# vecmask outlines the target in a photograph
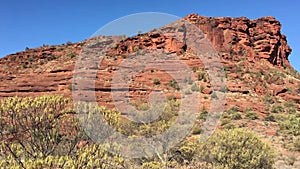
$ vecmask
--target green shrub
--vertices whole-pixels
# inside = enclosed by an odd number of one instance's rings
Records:
[[[299,136],[300,134],[300,117],[298,117],[295,115],[290,115],[288,119],[283,121],[279,123],[280,127],[280,131],[287,134],[292,134],[296,136]]]
[[[201,146],[200,151],[201,160],[211,163],[218,169],[256,169],[260,168],[269,169],[273,169],[274,160],[275,156],[273,151],[269,145],[260,140],[258,136],[254,132],[246,130],[240,129],[233,129],[229,130],[219,131],[212,136]]]
[[[176,80],[174,79],[173,79],[169,81],[168,85],[169,87],[173,87],[174,89],[179,90],[180,89],[178,84]]]
[[[50,168],[48,169],[57,168],[121,168],[124,164],[124,160],[122,157],[115,155],[111,155],[109,151],[108,152],[109,145],[95,145],[97,144],[86,145],[82,147],[77,149],[73,152],[77,156],[66,155],[62,156],[52,155],[48,155],[43,158],[39,156],[32,158],[26,156],[22,150],[22,146],[14,143],[11,147],[12,152],[19,155],[23,158],[22,162],[14,160],[14,157],[10,155],[6,156],[4,159],[0,159],[0,168],[31,168],[35,169],[42,168]]]
[[[189,163],[195,159],[195,155],[197,155],[199,146],[198,147],[198,142],[194,140],[185,140],[177,146],[171,149],[168,153],[173,161],[175,161],[180,164],[183,165],[185,164],[183,163]]]
[[[285,111],[283,106],[281,105],[272,105],[271,108],[271,112],[274,113],[281,113]]]
[[[295,138],[293,142],[294,146],[294,150],[300,152],[300,137],[298,136],[299,137]]]
[[[289,101],[285,103],[284,102],[285,112],[289,114],[293,114],[297,112],[298,107],[297,106],[294,102],[290,101]]]
[[[276,119],[274,115],[272,114],[268,114],[264,119],[264,121],[267,121],[276,122]]]
[[[140,51],[139,50],[139,46],[134,46],[134,50],[133,48],[134,52]]]
[[[258,114],[255,112],[251,110],[249,110],[245,112],[245,118],[251,120],[255,120],[259,118]]]
[[[115,168],[123,163],[123,159],[116,155],[112,155],[108,153],[107,145],[81,144],[83,146],[78,146],[81,142],[86,140],[90,141],[85,133],[80,126],[79,120],[91,122],[86,125],[88,131],[95,131],[88,128],[94,128],[95,124],[99,125],[99,119],[91,115],[97,113],[101,113],[104,120],[111,126],[116,126],[119,122],[119,113],[115,111],[105,110],[105,108],[91,105],[85,103],[81,103],[75,106],[82,105],[80,110],[76,108],[81,116],[76,116],[71,99],[64,98],[63,96],[43,96],[34,98],[25,98],[13,97],[0,100],[0,152],[0,168],[104,168]],[[105,132],[98,132],[102,134]]]
[[[163,164],[162,164],[159,162],[146,162],[142,164],[142,169],[159,169],[163,168]]]
[[[236,124],[230,123],[228,123],[222,126],[224,130],[225,129],[234,129],[238,127]]]
[[[228,118],[232,120],[238,120],[242,119],[242,117],[240,113],[238,112],[239,110],[240,109],[236,106],[231,107],[230,109],[226,110],[224,114],[223,115],[223,116]]]
[[[230,116],[231,119],[234,120],[238,120],[242,119],[242,117],[240,113],[236,112],[234,114],[233,112]]]
[[[202,126],[196,125],[195,125],[192,130],[192,134],[196,135],[201,133],[203,130],[201,127]]]
[[[71,84],[73,83],[69,84],[68,88],[71,92],[73,89],[73,84]]]
[[[76,57],[77,54],[74,52],[69,52],[67,55],[68,58],[72,58]]]
[[[263,98],[263,102],[266,104],[271,104],[275,103],[273,96],[270,94],[266,94]]]
[[[203,107],[198,118],[198,119],[202,119],[205,120],[206,119],[208,115],[208,111]]]
[[[202,94],[205,88],[203,85],[201,85],[199,90]]]
[[[153,79],[153,84],[156,85],[160,85],[160,79],[156,78]]]
[[[202,81],[202,80],[206,82],[207,81],[206,77],[206,73],[204,72],[199,72],[198,75],[198,80],[201,81]]]

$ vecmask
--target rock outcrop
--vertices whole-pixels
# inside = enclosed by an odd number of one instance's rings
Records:
[[[185,17],[185,19],[193,23],[199,27],[206,35],[211,41],[215,47],[218,51],[226,53],[230,52],[230,55],[226,55],[225,57],[233,57],[235,54],[239,57],[249,57],[253,59],[266,59],[271,63],[278,66],[284,66],[291,67],[291,66],[288,60],[288,57],[292,50],[287,43],[286,36],[281,33],[281,26],[280,22],[273,17],[265,17],[255,20],[251,20],[247,18],[243,17],[238,18],[220,17],[222,18],[203,17],[196,14],[192,14]]]
[[[285,68],[292,69],[288,59],[291,50],[287,43],[286,37],[280,33],[281,25],[274,17],[265,17],[255,20],[251,20],[244,17],[238,18],[233,18],[225,17],[221,18],[203,17],[196,14],[190,14],[183,19],[195,25],[203,32],[203,36],[208,38],[221,57],[228,77],[228,86],[227,90],[231,93],[236,93],[245,95],[252,94],[261,96],[267,93],[287,99],[298,101],[299,97],[297,94],[289,92],[288,88],[297,88],[298,82],[296,78],[288,80],[280,77],[280,74]],[[34,96],[46,94],[62,94],[71,97],[73,72],[76,59],[86,42],[92,39],[88,40],[78,43],[55,46],[45,46],[35,49],[26,49],[26,51],[6,56],[0,60],[0,97],[18,96]],[[176,39],[172,36],[175,32],[164,34],[151,32],[123,39],[109,50],[107,54],[107,58],[102,61],[101,68],[97,75],[99,77],[96,82],[96,91],[99,104],[113,107],[112,99],[110,95],[111,80],[114,72],[118,70],[118,65],[130,54],[141,50],[152,49],[163,50],[167,51],[172,55],[174,54],[178,56],[191,68],[195,70],[195,78],[202,73],[204,66],[201,60],[189,53],[188,46],[181,40]],[[169,82],[173,79],[162,71],[152,70],[146,70],[136,77],[130,87],[131,99],[135,99],[142,95],[147,96],[157,85],[153,84],[153,79],[158,77],[160,81],[159,89],[163,91],[171,89]],[[210,88],[210,80],[207,74],[203,73],[207,76],[198,83],[203,89],[203,94],[209,97],[212,91]],[[174,95],[180,98],[180,94],[176,93]],[[283,89],[278,92],[278,88],[282,88],[283,85]]]

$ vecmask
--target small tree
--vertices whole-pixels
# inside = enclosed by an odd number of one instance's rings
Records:
[[[232,169],[236,168],[241,169],[257,168],[266,169],[271,169],[274,163],[275,156],[269,145],[261,141],[255,133],[251,131],[240,129],[231,129],[229,130],[219,131],[213,135],[210,139],[201,146],[200,153],[202,160],[211,163],[216,166],[216,168],[228,169]]]

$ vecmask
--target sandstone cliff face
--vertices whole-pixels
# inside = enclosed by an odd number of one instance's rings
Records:
[[[235,18],[224,17],[220,18],[203,17],[196,14],[192,14],[185,17],[185,19],[193,23],[199,27],[206,35],[211,41],[215,47],[219,52],[230,52],[230,56],[225,54],[227,58],[236,55],[239,57],[243,57],[244,54],[249,58],[258,60],[261,59],[265,59],[274,65],[291,67],[291,66],[288,60],[288,57],[292,50],[287,43],[286,36],[281,34],[281,26],[280,22],[273,17],[265,17],[255,20],[251,20],[245,17]]]
[[[265,17],[255,20],[250,20],[244,17],[238,18],[218,18],[204,17],[194,14],[185,17],[184,19],[196,25],[211,42],[220,55],[228,76],[228,88],[229,92],[234,93],[247,94],[252,93],[260,95],[268,93],[291,99],[295,101],[299,101],[299,95],[288,93],[287,88],[297,88],[297,83],[289,83],[287,79],[274,78],[274,77],[268,79],[264,76],[271,72],[275,77],[279,76],[273,72],[281,72],[285,67],[292,68],[287,58],[291,51],[290,47],[287,44],[286,37],[280,33],[281,25],[274,17]],[[79,43],[56,46],[45,46],[35,49],[29,49],[25,51],[10,55],[0,59],[0,97],[5,97],[18,95],[23,96],[34,96],[46,94],[63,94],[70,97],[71,95],[73,71],[76,58],[80,53],[84,45],[87,41]],[[108,56],[103,62],[101,66],[103,70],[98,73],[98,77],[100,77],[96,83],[98,101],[101,105],[112,106],[110,94],[111,79],[114,73],[117,69],[119,63],[130,54],[138,50],[151,49],[165,50],[178,56],[192,68],[196,70],[195,77],[203,67],[202,61],[190,54],[182,40],[175,39],[171,36],[176,32],[170,32],[169,34],[149,33],[124,39],[110,49],[107,54]],[[138,98],[141,94],[146,95],[150,93],[153,87],[153,78],[160,77],[162,91],[169,86],[170,77],[159,71],[145,71],[136,77],[131,87],[132,94],[132,98]],[[207,95],[211,94],[209,77],[205,82],[200,83],[206,88],[202,91]],[[252,74],[262,74],[262,71],[266,73],[261,77],[257,77]],[[174,94],[179,98],[179,94]],[[279,93],[276,91],[285,91]],[[264,112],[262,107],[260,111]]]

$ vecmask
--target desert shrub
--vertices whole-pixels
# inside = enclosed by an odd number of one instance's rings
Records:
[[[294,145],[294,149],[295,151],[299,151],[300,153],[300,138],[298,135],[298,137],[294,139],[293,143]]]
[[[122,157],[115,155],[111,155],[108,151],[109,145],[99,145],[93,144],[84,146],[75,150],[74,156],[68,155],[59,156],[55,155],[48,155],[44,157],[39,156],[35,158],[31,158],[25,155],[24,151],[22,151],[22,145],[16,144],[11,144],[11,150],[13,153],[7,156],[0,160],[0,168],[32,168],[36,169],[41,168],[124,168],[124,160]],[[21,157],[22,157],[22,161],[16,161],[12,154],[16,154]]]
[[[168,86],[173,88],[177,90],[181,89],[180,88],[176,80],[174,79],[173,79],[169,81]]]
[[[238,120],[242,119],[242,117],[240,113],[237,112],[232,114],[231,113],[230,118],[233,120]]]
[[[134,52],[140,51],[139,50],[139,46],[134,46],[134,50],[133,48]]]
[[[192,128],[192,134],[196,135],[201,133],[203,130],[201,127],[202,126],[196,125]]]
[[[196,157],[195,156],[197,155],[199,147],[198,142],[194,140],[185,140],[177,146],[173,148],[168,152],[170,159],[170,161],[175,161],[180,164],[189,163],[194,160],[195,160]]]
[[[226,110],[224,114],[223,115],[224,118],[228,118],[232,120],[238,120],[242,119],[242,117],[240,113],[239,112],[238,113],[239,109],[237,106],[234,106],[230,108],[231,109]]]
[[[19,98],[17,97],[5,99],[1,101],[0,114],[1,120],[0,124],[1,128],[0,134],[2,143],[8,148],[11,143],[17,143],[23,146],[23,151],[34,158],[39,154],[45,157],[51,154],[59,154],[70,151],[72,150],[72,146],[77,139],[78,133],[76,126],[77,122],[75,117],[69,115],[73,113],[70,108],[70,99],[66,99],[61,96],[41,96],[43,97],[31,98]],[[62,131],[63,128],[68,130]]]
[[[273,96],[270,94],[266,94],[263,98],[263,102],[266,104],[271,104],[275,103]]]
[[[159,85],[160,83],[160,79],[156,78],[153,79],[153,84],[155,85]]]
[[[72,58],[76,57],[77,54],[74,52],[69,52],[67,55],[68,58]]]
[[[224,129],[234,129],[238,127],[236,124],[230,123],[228,123],[224,125],[221,127]]]
[[[232,107],[226,111],[231,114],[232,113],[238,112],[239,111],[239,107],[235,106]]]
[[[231,123],[232,122],[231,119],[226,118],[222,118],[221,121],[221,126],[223,126]]]
[[[285,111],[283,106],[281,105],[275,105],[277,104],[271,106],[271,112],[274,113],[281,113]]]
[[[208,111],[204,108],[206,107],[203,107],[198,117],[198,119],[206,120],[204,119],[206,119],[208,115]]]
[[[71,91],[73,91],[73,84],[71,84],[73,83],[69,84],[68,89]]]
[[[254,132],[246,130],[240,129],[232,129],[230,130],[225,130],[216,132],[209,140],[201,145],[200,151],[200,155],[201,159],[207,162],[211,163],[217,168],[228,169],[232,169],[236,168],[241,169],[257,168],[272,169],[274,162],[275,155],[271,147],[259,139],[259,138]]]
[[[264,119],[264,121],[267,121],[276,122],[276,119],[274,115],[272,114],[268,114]]]
[[[300,117],[298,117],[295,115],[290,115],[288,119],[280,122],[279,124],[280,126],[280,131],[287,134],[292,134],[296,136],[299,136],[300,134]]]
[[[291,114],[292,114],[296,113],[298,108],[296,104],[292,101],[287,101],[289,102],[284,103],[284,108],[286,113]]]
[[[200,88],[199,90],[202,94],[205,88],[203,85],[200,85]]]
[[[259,118],[258,114],[256,112],[252,111],[251,107],[250,109],[247,109],[245,113],[245,118],[251,120],[255,120]]]
[[[198,75],[198,80],[201,81],[203,80],[205,83],[207,81],[206,77],[206,73],[204,72],[199,72]]]
[[[109,153],[103,147],[103,145],[86,144],[82,146],[79,146],[81,142],[89,139],[85,133],[81,128],[79,121],[83,122],[92,118],[91,123],[87,123],[87,128],[93,128],[95,124],[99,124],[99,119],[90,116],[96,113],[101,113],[102,117],[107,121],[109,125],[114,126],[118,124],[119,113],[112,110],[106,110],[102,107],[81,103],[79,111],[80,116],[75,116],[75,112],[70,99],[54,95],[56,96],[44,96],[33,98],[24,98],[14,97],[0,100],[0,125],[1,129],[0,134],[0,168],[94,168],[114,168],[115,164],[110,160],[119,159],[116,165],[120,164],[122,160],[112,155],[108,156]]]
[[[157,162],[153,161],[155,162],[146,162],[142,164],[142,169],[159,169],[163,168],[163,164],[159,163],[161,162]]]

